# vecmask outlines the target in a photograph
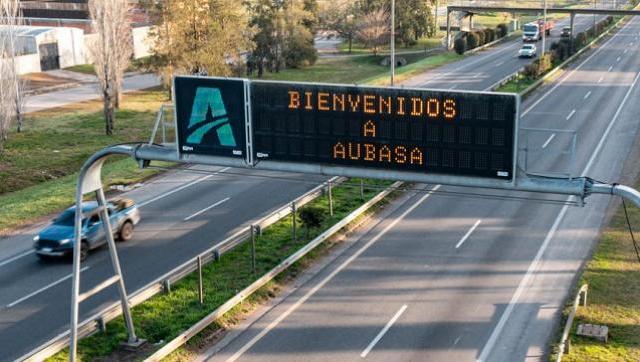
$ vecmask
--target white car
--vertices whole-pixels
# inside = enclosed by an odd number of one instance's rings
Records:
[[[537,53],[537,49],[535,45],[533,44],[524,44],[518,53],[520,58],[525,57],[531,58],[536,57]]]

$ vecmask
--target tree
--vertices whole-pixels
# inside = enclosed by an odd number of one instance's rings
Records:
[[[339,36],[348,42],[348,52],[352,53],[352,45],[358,29],[358,24],[356,19],[358,16],[358,9],[355,3],[349,0],[340,2],[339,0],[334,4],[327,7],[320,13],[320,21],[323,27],[329,30],[335,31]]]
[[[389,15],[384,9],[378,9],[364,15],[362,17],[356,33],[356,38],[372,50],[374,55],[376,55],[380,46],[387,43],[389,39],[390,28]]]
[[[461,37],[459,38],[457,38],[454,42],[454,49],[456,52],[458,54],[463,55],[466,50],[467,43],[465,39]]]
[[[255,47],[249,58],[248,71],[250,75],[257,68],[259,78],[263,75],[265,68],[272,72],[278,72],[284,67],[298,67],[314,63],[317,58],[317,51],[314,46],[314,31],[317,15],[312,12],[316,10],[315,1],[304,1],[256,0],[248,3],[249,10],[252,15],[250,23],[255,30],[253,40]]]
[[[132,45],[131,32],[128,17],[130,6],[128,1],[116,0],[90,0],[88,5],[96,36],[95,41],[89,45],[88,49],[94,61],[97,77],[99,81],[101,95],[103,100],[103,112],[105,120],[105,132],[108,136],[113,134],[115,122],[115,109],[118,104],[118,97],[120,96],[124,72],[128,65],[132,52]]]
[[[398,0],[396,6],[396,38],[402,42],[407,47],[413,45],[423,36],[434,36],[436,32],[435,19],[433,15],[431,2],[424,0]]]
[[[13,119],[16,114],[21,114],[22,104],[21,83],[18,72],[16,60],[17,52],[17,42],[16,25],[18,25],[17,19],[19,14],[19,7],[18,0],[2,0],[0,3],[0,25],[2,28],[0,31],[0,153],[4,148],[4,143],[8,138],[8,133]],[[19,124],[22,124],[21,115]]]
[[[240,75],[244,69],[244,56],[253,49],[253,32],[249,25],[249,18],[244,4],[236,0],[175,0],[157,1],[148,0],[143,4],[153,13],[153,20],[156,26],[154,34],[155,42],[150,66],[163,77],[165,85],[169,85],[174,74],[203,74],[221,76]]]

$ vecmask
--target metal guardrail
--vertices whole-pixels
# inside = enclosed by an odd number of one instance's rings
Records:
[[[142,303],[159,293],[170,290],[171,285],[198,269],[198,265],[202,266],[217,259],[224,254],[248,239],[251,235],[251,229],[257,226],[263,229],[290,215],[292,210],[291,206],[302,207],[322,195],[330,186],[344,182],[347,178],[341,177],[333,177],[287,204],[282,206],[262,219],[238,231],[224,240],[218,243],[186,262],[161,276],[130,295],[129,304],[133,307]],[[108,322],[118,317],[122,314],[121,302],[115,302],[108,307],[84,320],[78,327],[78,335],[82,338],[103,330]],[[41,361],[60,351],[69,345],[70,332],[67,330],[19,358],[20,361]]]
[[[314,239],[250,285],[205,317],[162,347],[144,361],[147,362],[154,362],[159,361],[174,351],[212,323],[244,300],[253,293],[310,252],[322,243],[337,233],[388,195],[402,185],[402,182],[397,182],[381,192]]]
[[[568,353],[569,351],[569,345],[567,342],[570,331],[572,327],[573,321],[579,305],[583,306],[587,306],[587,298],[588,286],[587,284],[583,284],[576,295],[573,304],[572,309],[567,319],[563,332],[559,346],[556,362],[561,362],[563,354]]]

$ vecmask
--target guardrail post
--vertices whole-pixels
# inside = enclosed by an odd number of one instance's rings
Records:
[[[213,251],[213,258],[215,262],[218,262],[220,259],[220,251],[217,249]]]
[[[588,290],[586,289],[581,292],[580,305],[581,306],[586,307],[587,305],[587,296]]]
[[[334,214],[333,207],[332,188],[332,182],[330,179],[328,182],[328,192],[329,204],[330,216],[333,216]]]
[[[365,197],[364,196],[364,181],[362,178],[360,181],[360,195],[361,201],[364,201]]]
[[[198,290],[199,302],[202,306],[204,296],[203,292],[203,288],[202,267],[202,259],[201,255],[198,255],[197,258],[198,279]]]
[[[167,279],[163,281],[163,289],[165,294],[170,294],[171,292],[171,283],[169,279]]]
[[[96,324],[96,325],[99,331],[103,333],[106,332],[106,323],[103,317],[99,317],[95,320]]]
[[[292,239],[295,243],[297,240],[297,223],[296,219],[297,209],[295,201],[291,203],[292,217]]]
[[[253,225],[250,226],[251,242],[251,257],[252,273],[256,274],[256,246],[255,242],[256,234],[256,227]],[[295,215],[294,218],[295,220]]]

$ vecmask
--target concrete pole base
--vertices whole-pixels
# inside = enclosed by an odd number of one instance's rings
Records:
[[[128,342],[123,342],[120,344],[123,349],[130,351],[135,351],[147,343],[147,340],[139,338],[137,340],[133,342],[127,341]]]

